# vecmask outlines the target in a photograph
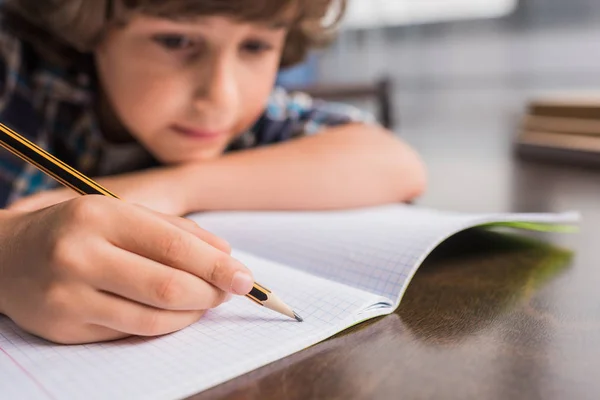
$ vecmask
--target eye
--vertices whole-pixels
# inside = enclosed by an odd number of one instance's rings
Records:
[[[187,50],[194,47],[197,43],[195,41],[183,35],[169,34],[164,35],[157,35],[153,37],[153,40],[161,46],[168,50],[176,51],[179,50]]]
[[[259,54],[270,50],[274,47],[271,44],[264,41],[258,40],[248,40],[242,44],[242,50],[243,50],[252,54]]]

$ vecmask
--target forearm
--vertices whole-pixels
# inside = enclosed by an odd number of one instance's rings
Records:
[[[317,209],[347,208],[405,201],[419,195],[425,187],[425,174],[423,165],[413,150],[381,128],[354,125],[335,128],[323,133],[280,144],[229,154],[213,161],[186,166],[179,182],[187,189],[186,200],[188,212],[206,210]]]

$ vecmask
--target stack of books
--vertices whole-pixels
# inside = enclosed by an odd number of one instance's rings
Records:
[[[562,161],[586,164],[592,164],[600,166],[600,94],[596,97],[588,96],[584,97],[560,96],[538,98],[529,102],[526,112],[520,123],[517,144],[517,151],[521,156],[540,158],[553,161]]]

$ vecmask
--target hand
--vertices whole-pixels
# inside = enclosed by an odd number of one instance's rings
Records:
[[[81,196],[37,212],[6,212],[0,222],[0,311],[25,330],[52,341],[62,343],[83,343],[117,339],[130,335],[155,336],[177,331],[197,321],[206,310],[217,306],[226,300],[228,292],[244,296],[252,289],[253,280],[250,270],[231,257],[229,245],[188,220],[164,215],[114,199],[102,196]]]
[[[183,203],[184,192],[180,193],[176,185],[178,181],[177,176],[178,169],[165,167],[98,179],[93,179],[98,183],[122,199],[130,203],[144,206],[155,211],[167,214],[181,216],[187,213]],[[48,207],[81,196],[77,192],[68,188],[57,189],[40,192],[18,200],[11,204],[7,209],[18,211],[33,211]]]

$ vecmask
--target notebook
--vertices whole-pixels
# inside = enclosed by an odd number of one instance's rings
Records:
[[[4,316],[0,321],[0,392],[3,398],[34,399],[179,399],[195,394],[306,348],[364,320],[391,313],[397,308],[411,278],[428,254],[446,238],[468,228],[504,226],[523,229],[570,231],[579,221],[577,212],[550,214],[469,214],[440,211],[406,205],[392,205],[380,207],[326,212],[228,212],[196,214],[189,217],[202,226],[228,240],[234,248],[233,254],[253,270],[256,279],[274,291],[304,318],[304,322],[297,322],[260,306],[241,296],[207,313],[201,321],[178,332],[155,338],[136,337],[108,343],[63,346],[53,344],[23,332]]]

